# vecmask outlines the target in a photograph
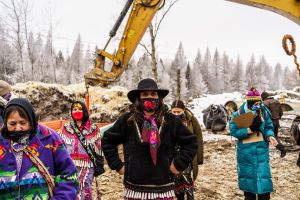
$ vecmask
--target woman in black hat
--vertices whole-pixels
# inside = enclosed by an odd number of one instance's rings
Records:
[[[125,191],[124,196],[126,200],[145,199],[159,199],[170,200],[174,198],[174,175],[178,174],[186,168],[195,156],[197,149],[197,143],[196,136],[190,133],[180,120],[173,115],[166,113],[165,105],[163,103],[163,98],[168,94],[168,90],[158,88],[156,83],[151,79],[145,79],[139,82],[137,89],[130,91],[127,95],[132,104],[129,112],[121,116],[110,129],[106,131],[102,139],[102,147],[109,166],[112,170],[116,170],[120,175],[124,175],[124,181]],[[124,162],[120,159],[117,148],[118,144],[123,144]],[[175,145],[180,144],[180,152],[175,154]]]

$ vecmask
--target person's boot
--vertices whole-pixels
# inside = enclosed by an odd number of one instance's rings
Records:
[[[279,151],[281,151],[280,156],[282,158],[286,156],[286,152],[287,152],[285,148],[284,148]]]
[[[276,147],[280,152],[280,156],[281,158],[285,157],[287,152],[283,144],[279,141],[277,146]]]
[[[256,200],[256,194],[255,194],[248,192],[244,192],[244,200]]]
[[[194,200],[194,195],[192,190],[191,192],[187,192],[186,194],[187,196],[187,200]]]
[[[300,155],[299,153],[299,157],[297,161],[297,166],[300,167]]]

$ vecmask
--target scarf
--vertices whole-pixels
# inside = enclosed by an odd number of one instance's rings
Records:
[[[144,116],[144,119],[142,131],[142,141],[144,142],[148,142],[149,144],[151,157],[154,164],[155,165],[156,165],[157,159],[157,151],[161,143],[160,138],[160,137],[156,122],[155,121],[155,117],[149,116]]]
[[[259,115],[259,117],[260,117],[262,122],[266,121],[265,120],[263,116],[262,115],[262,111],[259,112],[259,114],[255,111],[253,111],[249,109],[248,108],[247,101],[244,105],[244,107],[245,113],[250,112],[252,112],[255,117]]]

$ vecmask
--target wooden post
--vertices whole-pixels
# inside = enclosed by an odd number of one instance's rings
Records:
[[[86,85],[86,92],[85,101],[88,112],[90,115],[90,104],[89,93],[89,89],[88,91],[89,87],[90,86]]]

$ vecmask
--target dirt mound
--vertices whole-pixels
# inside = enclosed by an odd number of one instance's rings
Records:
[[[70,114],[70,104],[76,100],[86,101],[85,100],[86,89],[84,84],[69,85],[67,86],[56,84],[48,84],[37,82],[29,82],[25,83],[20,83],[13,86],[13,91],[17,96],[26,98],[30,100],[39,116],[41,121],[47,121],[57,119],[68,119]],[[126,96],[127,92],[127,88],[117,87],[108,88],[96,87],[89,87],[90,101],[91,117],[94,122],[112,122],[122,113],[126,111],[129,103]]]

